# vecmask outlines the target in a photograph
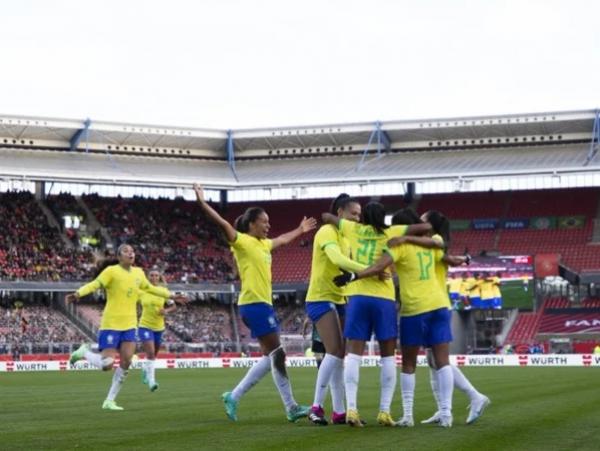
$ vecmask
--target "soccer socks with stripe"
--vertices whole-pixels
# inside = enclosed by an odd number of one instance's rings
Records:
[[[235,401],[239,401],[243,395],[259,382],[271,369],[271,359],[266,356],[262,356],[248,371],[244,377],[233,390],[231,396]]]
[[[476,399],[477,397],[482,396],[474,387],[458,367],[452,365],[452,370],[454,381],[454,387],[462,391],[472,400]]]
[[[282,347],[280,346],[269,354],[269,357],[271,361],[271,372],[276,386],[287,411],[288,411],[297,405],[293,395],[290,383],[285,366],[285,353]]]
[[[403,418],[413,418],[413,406],[414,402],[415,382],[415,374],[410,374],[402,372],[401,375],[401,388],[403,408]]]
[[[344,367],[343,360],[337,357],[337,365],[334,369],[330,382],[331,394],[331,398],[332,402],[333,412],[340,414],[345,412],[344,399],[345,394],[344,385]]]
[[[389,413],[397,381],[397,376],[395,356],[381,357],[380,380],[380,405],[379,409],[380,411]]]
[[[325,354],[323,359],[319,368],[316,382],[313,406],[323,407],[324,399],[326,395],[329,384],[332,378],[332,376],[339,362],[341,363],[341,359],[331,354]]]
[[[346,405],[349,410],[357,410],[357,395],[359,380],[359,371],[362,360],[360,355],[348,353],[345,359],[344,380],[346,396]]]
[[[451,365],[447,365],[437,371],[437,379],[439,391],[439,408],[441,415],[451,415],[452,407],[452,399],[454,384],[453,371]]]
[[[124,370],[120,367],[117,367],[113,374],[112,383],[106,400],[114,401],[116,398],[128,374],[128,370]]]
[[[439,388],[437,378],[437,370],[433,369],[430,366],[429,370],[430,376],[430,383],[434,399],[438,410],[440,409],[439,402]]]

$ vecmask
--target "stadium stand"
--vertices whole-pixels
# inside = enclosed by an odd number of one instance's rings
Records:
[[[231,259],[220,234],[213,225],[206,222],[195,204],[179,198],[174,200],[136,198],[128,199],[120,198],[102,198],[96,195],[83,196],[85,203],[89,206],[99,223],[106,227],[114,242],[115,247],[123,243],[133,244],[137,250],[136,259],[137,264],[145,268],[157,267],[163,271],[170,282],[192,283],[201,281],[224,282],[235,280],[231,267]]]
[[[83,280],[88,276],[93,265],[93,257],[91,252],[67,248],[60,237],[60,231],[50,226],[46,217],[40,208],[32,194],[28,192],[9,192],[0,194],[0,252],[0,279],[7,280],[47,280],[51,281],[72,280]]]
[[[87,338],[75,328],[68,318],[56,310],[46,306],[28,305],[19,311],[12,308],[0,307],[0,345],[31,345],[29,351],[48,352],[48,347],[53,343],[59,344],[81,342]]]

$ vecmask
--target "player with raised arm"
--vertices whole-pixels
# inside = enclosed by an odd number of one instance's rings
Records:
[[[313,337],[315,330],[325,351],[325,354],[319,367],[316,383],[314,399],[309,418],[313,424],[327,425],[323,405],[328,386],[331,386],[333,410],[331,419],[334,424],[345,423],[344,390],[344,349],[343,328],[346,301],[343,289],[334,285],[333,278],[340,273],[340,268],[350,271],[359,271],[367,267],[349,258],[350,252],[349,246],[336,227],[326,223],[316,233],[313,245],[310,281],[306,298],[306,312],[313,324]],[[330,213],[349,221],[359,222],[361,213],[360,203],[346,194],[342,194],[333,201]],[[315,351],[315,343],[313,339],[313,351]]]
[[[346,422],[352,426],[362,427],[357,405],[357,395],[359,380],[359,372],[365,345],[374,333],[379,343],[381,358],[380,383],[380,404],[377,419],[378,423],[385,426],[396,425],[390,414],[390,409],[397,379],[395,358],[396,342],[398,334],[397,309],[393,282],[390,278],[371,277],[360,280],[348,287],[347,294],[349,296],[344,331],[344,335],[347,340],[347,350],[344,373],[347,407]],[[371,265],[381,257],[389,239],[409,233],[423,233],[431,229],[431,225],[421,224],[409,227],[405,226],[386,226],[385,221],[385,208],[381,203],[371,202],[364,209],[362,224],[347,220],[328,213],[322,214],[323,222],[336,225],[343,236],[349,240],[353,259],[364,265]],[[386,272],[387,264],[371,274],[373,276]]]
[[[78,289],[75,293],[68,294],[65,299],[67,303],[73,302],[100,289],[104,289],[106,293],[106,305],[103,312],[98,337],[99,354],[92,352],[86,344],[82,344],[78,349],[71,354],[70,363],[73,364],[84,358],[94,367],[107,371],[112,369],[114,360],[117,354],[120,358],[120,363],[114,373],[110,390],[101,408],[109,410],[124,410],[116,404],[115,400],[127,376],[129,367],[136,348],[137,304],[140,292],[147,292],[168,300],[172,294],[165,288],[152,285],[147,279],[142,269],[133,265],[135,261],[135,253],[133,247],[123,243],[117,250],[117,260],[103,262],[99,269],[99,275],[91,282]],[[176,300],[185,302],[186,298],[182,296],[175,296]]]
[[[146,360],[142,370],[142,382],[147,385],[152,393],[160,387],[155,378],[155,359],[158,354],[162,340],[162,335],[165,329],[165,316],[176,309],[176,305],[174,301],[165,299],[147,292],[142,292],[139,298],[139,302],[142,307],[142,313],[139,321],[138,330],[138,338],[142,344],[142,348],[146,356]],[[156,286],[166,286],[166,281],[163,275],[157,270],[151,270],[148,274],[149,282]]]
[[[263,354],[262,358],[250,368],[246,375],[232,391],[224,393],[222,397],[227,415],[232,421],[237,421],[238,400],[270,371],[285,407],[288,421],[293,422],[308,415],[310,408],[306,406],[301,406],[295,401],[285,365],[286,356],[280,342],[278,325],[272,305],[271,258],[271,252],[279,247],[287,244],[316,227],[315,218],[304,218],[296,229],[272,239],[267,238],[270,227],[268,214],[260,207],[249,207],[244,214],[236,220],[236,229],[210,206],[204,197],[203,187],[195,183],[194,188],[199,205],[208,218],[220,227],[229,243],[237,265],[241,283],[241,291],[238,303],[240,315],[243,321],[250,330],[253,338],[257,338]]]

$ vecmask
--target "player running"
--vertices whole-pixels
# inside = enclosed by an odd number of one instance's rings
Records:
[[[380,388],[381,386],[379,412],[377,419],[379,424],[394,427],[395,423],[390,414],[390,408],[397,380],[395,357],[396,342],[398,334],[397,309],[393,282],[390,278],[368,277],[357,281],[347,288],[348,302],[344,331],[344,335],[347,340],[347,350],[344,373],[347,407],[346,422],[352,426],[362,426],[357,406],[357,395],[359,380],[359,371],[366,342],[370,339],[373,333],[379,343],[381,357]],[[390,227],[385,224],[385,210],[382,204],[373,201],[364,208],[363,223],[358,223],[344,219],[328,213],[323,213],[323,221],[337,226],[343,236],[349,240],[353,260],[365,265],[371,265],[381,257],[389,239],[406,234],[423,233],[431,229],[431,225],[421,224],[409,227],[396,225]],[[378,271],[372,271],[370,275],[374,276],[387,271],[387,265],[379,267]],[[347,273],[340,278],[354,273]]]
[[[99,269],[100,273],[93,281],[80,288],[74,293],[67,295],[65,299],[67,303],[73,302],[102,288],[106,293],[106,305],[103,312],[98,337],[98,346],[101,354],[93,353],[86,344],[82,344],[78,349],[71,354],[70,363],[73,364],[84,358],[94,367],[107,371],[112,369],[114,360],[117,354],[120,358],[120,363],[114,373],[111,386],[107,397],[102,406],[105,410],[124,410],[116,404],[115,400],[127,376],[129,367],[136,348],[136,336],[137,314],[136,306],[140,292],[147,292],[167,300],[173,295],[165,288],[152,285],[147,279],[142,269],[134,266],[135,256],[134,250],[131,245],[123,244],[117,249],[117,261],[112,260],[104,262]],[[184,302],[188,299],[183,296],[175,296],[176,300]]]
[[[315,235],[313,246],[310,283],[306,297],[306,312],[313,324],[313,352],[317,351],[315,344],[324,346],[325,354],[319,366],[314,399],[309,418],[312,423],[320,425],[327,425],[323,406],[328,386],[331,386],[333,410],[331,420],[335,425],[345,423],[344,390],[344,371],[343,362],[344,356],[343,325],[345,314],[345,298],[343,289],[334,285],[333,278],[340,273],[339,268],[355,272],[367,267],[349,258],[350,251],[349,246],[336,227],[325,223]],[[361,207],[358,201],[345,194],[341,194],[332,202],[331,213],[344,220],[358,222],[361,214]],[[321,341],[315,343],[315,332]]]
[[[271,253],[280,246],[288,244],[303,234],[316,228],[315,218],[304,218],[296,229],[272,239],[267,238],[270,227],[268,215],[261,207],[248,208],[245,213],[236,220],[236,229],[205,201],[203,188],[195,183],[194,190],[200,207],[210,220],[220,227],[229,243],[237,265],[241,283],[241,291],[238,303],[240,314],[243,321],[250,330],[253,338],[257,338],[263,354],[262,358],[250,368],[246,375],[233,390],[222,395],[226,413],[231,420],[237,421],[238,400],[270,371],[285,407],[288,421],[293,422],[308,415],[310,408],[306,406],[301,406],[295,401],[285,365],[286,355],[280,343],[279,329],[272,305],[271,260]]]
[[[166,300],[162,297],[151,294],[143,291],[138,299],[142,307],[142,313],[139,321],[138,332],[138,336],[139,340],[142,344],[142,348],[146,356],[146,360],[142,370],[142,382],[148,386],[152,393],[160,387],[155,378],[155,360],[160,348],[162,340],[162,335],[165,329],[165,316],[176,309],[176,304],[171,300]],[[156,286],[166,286],[166,281],[163,275],[157,270],[153,270],[148,273],[149,282]]]

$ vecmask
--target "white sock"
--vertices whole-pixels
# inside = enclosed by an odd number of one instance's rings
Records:
[[[292,392],[291,386],[285,367],[285,353],[282,347],[280,346],[269,354],[269,357],[271,361],[271,371],[273,379],[286,409],[288,411],[297,405]]]
[[[437,379],[437,370],[434,369],[430,367],[429,369],[430,377],[430,383],[433,395],[437,408],[438,412],[440,410],[439,403],[439,385]]]
[[[113,376],[112,383],[107,397],[107,401],[108,400],[114,401],[120,390],[128,374],[128,371],[124,370],[120,366],[115,369]]]
[[[437,377],[439,389],[439,399],[440,413],[443,415],[451,415],[452,407],[452,398],[454,386],[454,381],[452,367],[447,365],[437,371]]]
[[[89,350],[85,352],[84,356],[88,363],[93,366],[101,369],[103,366],[103,358],[101,354],[95,353]]]
[[[380,380],[380,405],[379,409],[380,411],[389,413],[397,381],[397,373],[396,369],[395,356],[381,357]]]
[[[345,359],[344,378],[346,397],[346,405],[349,410],[357,410],[357,395],[359,380],[359,373],[362,357],[356,354],[348,353]]]
[[[401,372],[401,387],[403,407],[403,416],[406,418],[413,418],[413,409],[415,386],[415,374],[408,374]]]
[[[247,392],[263,378],[271,369],[271,362],[270,358],[266,356],[262,356],[248,371],[244,377],[232,391],[232,397],[235,401],[239,401],[243,395]]]
[[[155,360],[147,360],[146,363],[146,373],[148,380],[149,385],[151,386],[155,384],[156,383],[155,376]]]
[[[476,398],[481,395],[474,387],[458,367],[453,365],[451,366],[454,379],[454,386],[458,389],[462,391],[472,400]]]
[[[344,387],[344,368],[343,359],[337,358],[337,365],[334,369],[330,382],[332,404],[333,412],[337,413],[341,413],[345,412],[344,398],[345,394]]]
[[[316,382],[313,406],[323,407],[325,397],[327,393],[327,389],[331,380],[333,374],[338,364],[339,358],[330,354],[325,354],[323,359],[319,368]]]

